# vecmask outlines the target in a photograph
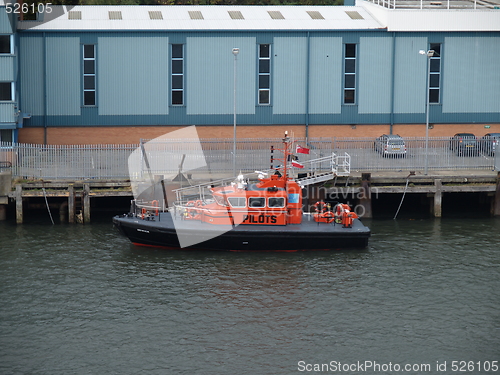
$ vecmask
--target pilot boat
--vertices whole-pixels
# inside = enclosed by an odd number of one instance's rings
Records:
[[[174,202],[164,209],[157,199],[147,203],[136,199],[132,201],[130,213],[113,217],[113,224],[135,245],[169,248],[177,248],[217,251],[290,251],[329,250],[366,247],[370,236],[370,229],[364,225],[347,204],[343,203],[331,204],[319,201],[314,205],[314,212],[303,212],[302,187],[296,179],[290,176],[290,169],[294,159],[292,150],[293,142],[285,132],[280,166],[266,172],[256,172],[257,178],[253,183],[245,176],[241,174],[230,183],[217,186],[212,182],[196,188],[199,192],[197,195],[186,193],[190,188],[176,189]]]

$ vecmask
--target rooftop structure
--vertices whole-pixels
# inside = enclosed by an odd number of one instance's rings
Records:
[[[389,31],[500,31],[500,0],[369,0],[357,2],[356,6],[170,6],[52,6],[52,13],[39,14],[36,21],[25,20],[18,23],[17,30],[43,30],[47,31],[70,30],[80,31],[107,30],[125,31],[146,30],[183,31],[239,30],[244,31],[285,30],[362,30],[385,29]]]
[[[462,32],[469,31],[500,31],[500,0],[490,0],[486,1],[478,0],[473,1],[459,0],[425,0],[399,0],[395,1],[375,0],[360,1],[364,9],[369,13],[389,31],[458,31]]]
[[[429,10],[448,9],[459,9],[463,10],[478,9],[500,9],[500,0],[366,0],[366,1],[391,9],[425,9]]]
[[[312,6],[134,6],[53,6],[53,11],[49,14],[41,14],[37,21],[21,21],[17,27],[21,30],[27,29],[42,30],[309,30],[376,29],[384,27],[378,22],[362,7]]]

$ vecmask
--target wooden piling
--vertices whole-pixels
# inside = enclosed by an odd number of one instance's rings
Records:
[[[442,180],[437,178],[434,182],[434,183],[436,190],[435,195],[434,193],[433,211],[434,217],[441,217],[442,215]]]
[[[362,173],[361,182],[361,188],[359,194],[360,198],[359,203],[363,208],[364,213],[363,214],[363,218],[373,218],[372,210],[371,189],[371,173]]]
[[[90,188],[89,184],[84,184],[83,187],[83,212],[84,216],[83,220],[84,224],[86,224],[90,223]]]
[[[8,196],[11,190],[12,179],[12,175],[10,171],[7,172],[0,170],[0,221],[6,220],[7,216],[7,206],[9,202]]]
[[[7,216],[7,205],[5,204],[0,204],[0,221],[5,221]]]
[[[496,189],[492,205],[492,215],[497,217],[500,216],[500,172],[498,172],[496,180]]]
[[[61,223],[66,222],[67,218],[68,206],[68,202],[62,202],[59,206],[59,218]]]
[[[75,221],[75,200],[74,183],[73,185],[72,183],[68,185],[68,222],[70,223],[74,223]]]
[[[16,185],[15,195],[16,209],[16,223],[18,224],[22,224],[23,222],[23,203],[22,190],[22,186],[23,185],[20,184]]]

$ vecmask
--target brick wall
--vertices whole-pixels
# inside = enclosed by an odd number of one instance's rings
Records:
[[[138,144],[141,138],[151,139],[182,128],[174,126],[126,126],[122,127],[55,127],[47,128],[47,144]],[[390,125],[309,125],[309,137],[374,137],[390,133]],[[305,137],[305,125],[272,125],[260,126],[238,125],[237,130],[237,138],[277,138],[282,137],[285,131],[293,132],[296,137]],[[457,132],[470,132],[480,137],[487,133],[500,133],[500,124],[491,124],[489,129],[485,128],[485,124],[435,124],[433,129],[429,129],[429,137],[450,137]],[[233,135],[233,126],[197,126],[198,135],[202,138],[224,138],[231,139]],[[404,137],[425,137],[425,124],[399,124],[393,126],[393,134],[398,134]],[[18,142],[25,143],[44,144],[44,128],[24,128],[19,130]]]

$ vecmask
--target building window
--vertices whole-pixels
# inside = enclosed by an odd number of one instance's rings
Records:
[[[13,130],[7,130],[3,129],[5,130],[0,130],[0,142],[9,142],[9,143],[13,142]]]
[[[171,63],[171,105],[184,105],[184,63],[183,44],[172,44],[172,48],[171,50],[172,54]]]
[[[13,54],[13,39],[12,41],[13,36],[11,35],[0,35],[0,54]]]
[[[345,44],[344,57],[344,104],[355,104],[356,73],[356,44]]]
[[[96,106],[96,64],[95,45],[83,45],[83,102],[84,106]]]
[[[440,103],[440,94],[441,72],[441,61],[442,51],[441,44],[437,43],[430,43],[430,49],[434,51],[434,56],[430,57],[429,85],[429,103]]]
[[[270,44],[259,44],[258,79],[258,105],[270,105],[270,92],[271,70],[271,54],[270,50],[271,48]]]
[[[12,82],[0,82],[0,101],[13,101],[14,99],[14,83]]]

